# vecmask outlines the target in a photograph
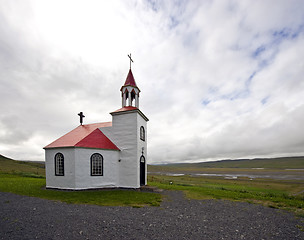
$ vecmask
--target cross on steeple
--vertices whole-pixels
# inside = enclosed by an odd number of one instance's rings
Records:
[[[85,116],[84,117],[83,112],[82,112],[78,113],[78,114],[80,118],[80,123],[82,126],[83,120],[83,119]]]
[[[130,60],[130,70],[131,68],[131,62],[133,62],[132,58],[131,57],[131,52],[128,56]]]

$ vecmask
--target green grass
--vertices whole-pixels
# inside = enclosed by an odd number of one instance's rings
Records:
[[[44,164],[40,163],[21,161],[16,161],[0,155],[0,173],[7,173],[23,175],[39,176],[41,177],[45,176],[45,168]]]
[[[151,175],[153,176],[149,176],[149,184],[161,188],[169,190],[180,190],[185,192],[188,198],[201,199],[224,199],[240,201],[245,201],[253,203],[259,203],[271,207],[289,210],[293,211],[300,215],[304,213],[304,192],[303,194],[304,187],[303,182],[284,181],[268,180],[256,179],[252,181],[248,179],[229,180],[225,179],[200,177],[182,176],[175,177],[169,176]]]
[[[63,191],[57,190],[45,189],[45,178],[28,177],[14,174],[8,174],[0,173],[0,191],[5,192],[9,192],[17,194],[54,200],[60,201],[68,203],[83,204],[91,204],[105,206],[128,206],[139,207],[148,205],[149,206],[159,206],[161,201],[161,194],[141,192],[132,190],[98,190],[76,191]]]
[[[304,181],[289,181],[277,180],[255,179],[251,181],[246,178],[239,178],[235,180],[231,180],[219,178],[201,177],[191,177],[187,175],[178,177],[158,175],[150,175],[148,179],[149,185],[170,190],[180,190],[185,192],[188,198],[201,199],[224,199],[257,203],[272,207],[290,210],[295,212],[300,216],[304,216]],[[103,205],[104,206],[131,206],[138,207],[146,205],[153,206],[159,206],[161,201],[161,195],[153,193],[146,193],[128,190],[99,190],[77,191],[64,191],[45,189],[45,173],[44,164],[39,163],[15,161],[0,155],[0,191],[6,192],[10,192],[22,195],[37,197],[71,203]],[[215,169],[211,166],[202,168],[200,164],[183,164],[160,166],[149,166],[149,171],[154,170],[168,172],[199,172],[202,170],[210,172],[254,171],[278,171],[285,175],[284,169],[289,168],[304,168],[303,163],[304,158],[290,158],[255,160],[247,160],[227,163],[219,162],[217,166],[216,163],[207,163],[214,164]],[[273,169],[265,170],[259,170],[243,169],[240,167],[265,167],[270,165]],[[228,168],[224,168],[224,164],[228,164]],[[173,181],[172,185],[168,184]]]
[[[161,194],[141,192],[133,190],[98,190],[76,191],[65,191],[45,189],[46,182],[45,177],[45,169],[44,164],[38,163],[13,160],[0,155],[0,191],[5,192],[9,192],[17,194],[60,201],[68,203],[87,204],[92,204],[106,206],[128,206],[139,207],[147,205],[150,206],[159,206],[161,201]]]

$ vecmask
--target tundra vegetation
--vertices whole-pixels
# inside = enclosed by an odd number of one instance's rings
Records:
[[[227,179],[217,176],[195,176],[194,173],[252,173],[263,172],[269,174],[279,174],[298,173],[304,176],[304,158],[292,158],[289,165],[288,163],[290,159],[258,159],[254,165],[252,161],[224,161],[215,163],[183,164],[179,164],[155,166],[148,165],[148,184],[162,189],[183,191],[188,198],[197,199],[224,199],[238,201],[244,201],[261,204],[274,208],[279,208],[295,212],[298,215],[304,217],[304,180],[280,180],[261,178],[238,177],[237,179]],[[159,206],[161,201],[161,194],[153,193],[125,190],[98,190],[76,191],[65,191],[45,189],[45,171],[43,163],[27,162],[17,161],[6,158],[0,155],[0,191],[66,202],[68,203],[93,204],[107,206],[131,206],[136,207],[147,206]],[[167,173],[179,173],[184,175],[178,176],[171,176]]]
[[[149,166],[149,175],[148,180],[150,185],[169,190],[183,190],[188,198],[199,199],[224,199],[238,201],[246,201],[252,203],[257,203],[274,208],[284,209],[295,212],[299,216],[304,217],[304,157],[294,157],[292,158],[260,159],[248,160],[226,161],[186,164],[177,164],[157,165]],[[233,175],[241,175],[241,177],[225,178],[224,174]],[[290,174],[300,178],[296,180],[288,179]],[[286,176],[286,179],[275,179],[275,176]],[[254,178],[248,177],[244,177],[247,175],[260,176]],[[267,175],[269,178],[261,178],[260,175]],[[210,174],[208,175],[199,175],[201,174]]]
[[[130,190],[97,190],[75,191],[68,191],[45,189],[45,173],[44,164],[40,163],[17,161],[0,156],[0,191],[5,192],[9,192],[17,194],[54,200],[70,203],[87,204],[92,204],[106,206],[128,206],[139,207],[148,205],[149,206],[159,206],[161,201],[161,195],[156,193],[142,192]]]

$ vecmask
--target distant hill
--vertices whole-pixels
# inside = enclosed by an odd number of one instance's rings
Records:
[[[0,159],[13,160],[11,159],[6,157],[0,154]]]
[[[256,168],[279,169],[304,169],[304,157],[283,157],[281,158],[269,158],[261,159],[263,158],[255,159],[229,160],[223,160],[212,162],[188,163],[167,164],[165,165],[149,165],[148,168],[149,171],[154,171],[173,170],[177,168],[181,169],[184,168],[190,169],[211,168]]]
[[[17,161],[6,157],[2,155],[0,155],[0,173],[8,173],[27,174],[33,174],[45,176],[45,167],[44,163],[38,162],[37,162]]]

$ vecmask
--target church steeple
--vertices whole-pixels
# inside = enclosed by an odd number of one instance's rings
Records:
[[[133,61],[131,57],[131,52],[128,56],[130,60],[130,69],[128,75],[124,84],[121,88],[120,90],[122,93],[122,107],[133,106],[132,104],[134,99],[135,99],[135,107],[138,108],[139,108],[139,93],[140,91],[136,84],[133,74],[131,70],[131,64]],[[128,102],[127,104],[127,100],[128,98]]]
[[[122,86],[120,90],[122,93],[122,107],[131,106],[133,106],[133,100],[135,100],[135,107],[139,108],[139,94],[140,90],[137,86],[131,70],[131,67],[130,69],[125,82],[123,86]]]

